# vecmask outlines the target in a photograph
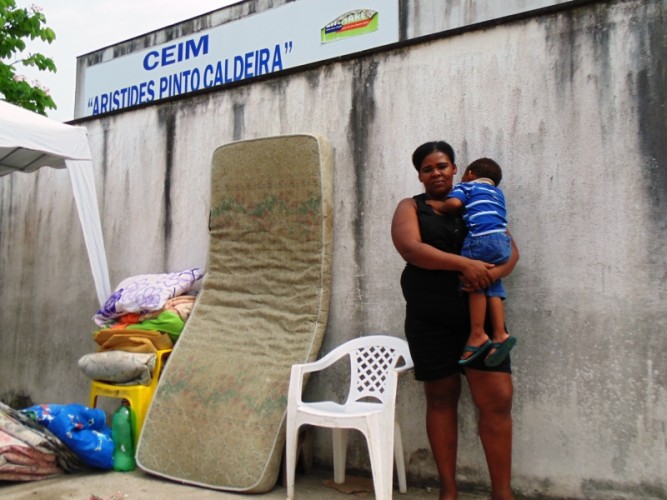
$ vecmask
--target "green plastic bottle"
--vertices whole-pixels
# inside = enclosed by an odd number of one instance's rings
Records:
[[[133,446],[131,420],[131,412],[127,402],[123,401],[120,407],[114,413],[112,417],[112,439],[114,443],[113,468],[117,471],[131,471],[135,469],[136,465]]]

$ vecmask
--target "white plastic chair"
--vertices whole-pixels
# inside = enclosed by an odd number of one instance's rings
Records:
[[[357,429],[364,434],[368,446],[376,499],[387,500],[392,498],[393,486],[393,469],[392,450],[395,457],[400,493],[407,492],[403,451],[400,428],[395,418],[395,404],[398,376],[399,372],[411,369],[413,365],[406,340],[381,334],[353,339],[335,349],[319,360],[311,363],[292,365],[287,410],[286,441],[286,460],[287,494],[289,500],[294,499],[294,488],[298,433],[301,426],[307,424],[332,429],[334,464],[334,482],[340,484],[345,482],[345,467],[348,429]],[[302,402],[304,374],[323,370],[349,354],[350,362],[350,386],[347,400],[343,405],[331,401],[315,402]],[[403,364],[398,366],[402,358]]]

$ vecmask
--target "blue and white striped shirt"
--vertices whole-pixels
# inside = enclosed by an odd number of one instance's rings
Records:
[[[469,235],[475,237],[495,233],[505,233],[507,229],[507,216],[504,196],[502,191],[494,186],[493,182],[485,178],[481,178],[471,182],[465,182],[458,184],[453,188],[448,197],[453,197],[461,201],[465,209],[463,218],[469,230]]]

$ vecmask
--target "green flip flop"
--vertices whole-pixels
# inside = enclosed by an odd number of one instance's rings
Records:
[[[517,339],[513,336],[509,336],[505,341],[501,342],[495,342],[490,345],[490,349],[494,349],[496,350],[485,359],[484,364],[489,367],[495,367],[501,364],[506,358],[511,350],[517,343]]]
[[[462,366],[466,365],[472,361],[477,358],[487,350],[492,344],[491,340],[487,340],[486,342],[479,346],[475,346],[467,345],[463,348],[463,352],[472,352],[473,354],[467,358],[458,360],[458,365]]]

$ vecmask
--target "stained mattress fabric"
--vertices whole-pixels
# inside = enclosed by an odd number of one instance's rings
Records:
[[[316,360],[327,323],[331,280],[332,214],[332,149],[324,138],[312,135],[291,135],[244,141],[222,146],[215,151],[212,162],[209,267],[195,307],[160,380],[141,435],[137,453],[138,466],[146,472],[183,482],[219,489],[259,493],[271,490],[277,481],[284,444],[284,422],[291,364]]]

